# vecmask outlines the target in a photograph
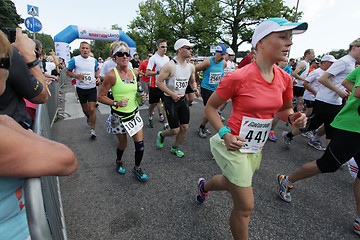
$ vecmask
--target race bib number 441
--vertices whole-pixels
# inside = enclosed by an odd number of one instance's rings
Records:
[[[209,80],[209,84],[219,84],[222,76],[222,73],[221,72],[217,72],[217,73],[212,72],[211,74],[210,72]]]
[[[271,124],[273,119],[260,119],[248,117],[243,116],[240,132],[238,135],[246,140],[245,145],[245,146],[240,149],[240,152],[245,153],[256,153],[261,151],[268,137],[270,129],[271,129]]]

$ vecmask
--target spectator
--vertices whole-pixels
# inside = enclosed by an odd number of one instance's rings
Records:
[[[136,51],[133,55],[133,59],[130,61],[134,69],[138,69],[141,63],[140,59],[139,61],[139,56],[137,52]]]
[[[11,64],[9,70],[9,76],[6,82],[6,88],[4,92],[0,97],[0,114],[5,114],[11,117],[16,121],[26,125],[31,126],[32,120],[27,111],[23,97],[33,103],[40,104],[46,102],[48,98],[47,87],[44,76],[41,71],[38,65],[39,61],[36,57],[34,50],[35,50],[35,44],[32,40],[28,38],[26,34],[22,34],[20,27],[16,33],[16,40],[13,44],[13,54],[11,58]]]
[[[30,239],[30,235],[27,223],[24,194],[24,178],[54,175],[69,175],[77,169],[77,161],[72,151],[64,145],[49,140],[37,135],[30,131],[24,129],[10,117],[5,115],[0,115],[0,137],[1,141],[0,148],[0,239],[4,240],[25,239]],[[16,40],[13,45],[20,51],[24,58],[23,60],[16,49],[12,47],[4,34],[0,30],[0,94],[8,94],[8,89],[4,89],[12,86],[6,82],[12,80],[13,75],[12,71],[18,71],[20,69],[24,79],[29,78],[28,81],[24,81],[24,85],[29,86],[28,82],[32,82],[34,77],[31,73],[27,73],[27,69],[24,61],[31,61],[35,58],[34,47],[34,43],[21,33],[21,28],[16,29]],[[38,76],[42,76],[40,68],[36,65],[31,71]],[[37,88],[40,88],[42,83],[38,82]],[[23,66],[25,64],[25,72]]]

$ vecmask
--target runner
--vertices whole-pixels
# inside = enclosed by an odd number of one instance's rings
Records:
[[[139,67],[139,71],[141,74],[142,75],[141,80],[141,85],[143,89],[147,95],[149,94],[150,82],[150,78],[146,76],[146,70],[148,63],[149,59],[154,55],[150,52],[148,52],[147,55],[147,59],[142,62]]]
[[[278,175],[277,180],[279,187],[279,195],[282,200],[289,203],[292,199],[289,191],[293,188],[293,183],[322,173],[328,173],[337,171],[341,166],[353,157],[358,165],[360,164],[360,69],[359,67],[348,76],[342,84],[350,91],[352,91],[344,108],[337,115],[331,125],[331,126],[335,128],[334,135],[329,145],[321,158],[306,164],[288,176],[284,175]],[[357,215],[353,228],[356,233],[360,235],[360,174],[358,173],[354,183],[353,189],[356,202],[356,211]],[[358,40],[358,45],[353,45],[351,48],[360,54],[360,37]]]
[[[231,193],[234,205],[230,218],[230,227],[234,239],[248,239],[248,226],[251,212],[254,207],[254,199],[252,187],[252,177],[255,170],[259,168],[261,157],[261,150],[266,141],[272,119],[276,112],[280,119],[300,128],[305,126],[306,120],[305,114],[298,112],[293,114],[292,103],[292,79],[288,74],[274,64],[283,60],[292,44],[292,34],[303,33],[307,28],[307,23],[292,23],[282,18],[272,18],[263,22],[256,28],[252,38],[252,44],[256,51],[256,61],[224,77],[216,90],[209,100],[205,110],[210,122],[219,133],[210,138],[211,149],[216,161],[224,174],[216,175],[207,182],[201,177],[198,182],[198,192],[196,196],[197,202],[202,204],[210,191],[226,190]],[[231,97],[233,105],[233,110],[228,121],[228,126],[224,126],[215,109]]]
[[[326,145],[328,145],[333,135],[333,129],[330,124],[341,109],[343,105],[344,98],[348,97],[349,93],[346,92],[344,87],[341,84],[349,73],[350,74],[355,68],[355,61],[360,58],[360,52],[356,46],[360,46],[360,42],[356,40],[350,44],[350,53],[341,58],[337,61],[333,63],[319,79],[319,82],[322,84],[317,93],[315,99],[314,113],[308,120],[308,124],[305,129],[299,130],[294,130],[291,132],[283,131],[283,142],[285,147],[289,148],[292,140],[294,136],[300,134],[300,132],[305,132],[317,129],[323,124],[325,125],[326,139]],[[315,135],[312,140],[313,142],[320,139],[314,139]]]
[[[72,58],[69,62],[66,74],[72,78],[76,79],[76,89],[82,109],[87,118],[87,123],[91,126],[90,133],[92,139],[96,138],[95,126],[96,122],[96,116],[95,107],[97,99],[96,83],[100,82],[99,75],[99,71],[96,58],[90,57],[91,50],[89,43],[85,42],[80,42],[80,51],[81,55]]]
[[[184,153],[178,148],[183,141],[187,133],[190,116],[190,112],[188,103],[185,97],[185,93],[189,80],[192,88],[197,95],[199,94],[195,80],[195,67],[186,60],[191,56],[193,44],[186,39],[180,39],[175,42],[174,48],[176,52],[176,57],[166,64],[163,68],[157,80],[157,85],[160,90],[164,92],[164,103],[168,121],[169,121],[170,129],[158,132],[157,146],[162,149],[163,147],[165,137],[168,137],[176,135],[176,140],[173,146],[171,146],[170,151],[180,158],[184,156]]]
[[[137,80],[138,75],[138,71],[128,67],[128,63],[130,54],[130,49],[125,42],[119,42],[120,45],[112,54],[117,66],[106,75],[99,94],[99,101],[104,104],[112,106],[111,112],[107,120],[109,133],[116,134],[119,142],[116,152],[117,153],[116,166],[117,172],[121,174],[125,174],[125,168],[123,164],[122,156],[127,145],[127,132],[131,138],[132,136],[135,146],[135,165],[132,171],[139,181],[145,181],[148,179],[147,175],[141,170],[140,166],[143,156],[144,151],[143,130],[142,131],[143,122],[139,113],[136,101],[136,96],[137,90],[140,84]],[[111,88],[114,100],[110,99],[106,95]]]
[[[205,107],[208,100],[217,87],[220,81],[224,74],[224,70],[227,66],[224,60],[225,55],[227,50],[223,44],[221,44],[216,47],[215,51],[215,55],[206,59],[200,64],[196,65],[195,70],[196,72],[203,71],[203,78],[201,82],[201,94],[203,101]],[[206,125],[208,122],[207,116],[204,114],[201,124],[198,129],[198,133],[201,138],[206,138],[206,134],[212,134],[207,128],[206,130]]]
[[[150,81],[149,100],[149,112],[148,127],[153,128],[153,114],[155,106],[160,103],[164,95],[164,93],[157,87],[156,82],[161,69],[170,59],[165,55],[167,50],[167,41],[164,39],[159,39],[156,44],[157,48],[157,52],[149,59],[149,61],[146,72],[146,76],[151,77]],[[164,123],[164,129],[168,129],[168,125],[167,121],[160,110],[159,112],[159,120]],[[161,110],[160,106],[158,109]]]
[[[292,75],[296,81],[296,82],[293,88],[294,98],[295,96],[297,100],[296,103],[296,110],[299,111],[303,110],[303,97],[304,91],[303,82],[307,76],[309,72],[309,68],[310,66],[309,62],[315,57],[315,54],[313,49],[307,49],[304,53],[304,55],[305,59],[303,60],[298,64],[297,64],[296,68],[292,73]]]

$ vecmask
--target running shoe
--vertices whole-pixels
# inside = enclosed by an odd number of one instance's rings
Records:
[[[164,130],[170,129],[170,127],[167,123],[165,126],[164,124]]]
[[[136,171],[135,169],[134,167],[132,171],[134,175],[139,181],[145,182],[144,181],[148,180],[148,176],[144,173],[143,172],[141,169],[142,168],[138,168]]]
[[[308,139],[312,139],[314,136],[314,135],[312,131],[308,131],[304,133],[302,133],[302,136],[308,138]]]
[[[185,154],[181,151],[180,151],[179,147],[171,146],[171,147],[170,151],[176,155],[177,157],[182,158],[184,155]]]
[[[162,122],[164,122],[164,116],[162,115],[159,116],[159,121]]]
[[[268,138],[270,141],[276,142],[278,140],[274,133],[274,131],[270,131]]]
[[[360,217],[358,216],[355,220],[353,229],[356,234],[360,235]]]
[[[150,119],[149,117],[148,122],[148,126],[149,128],[153,128],[153,119]]]
[[[123,168],[123,163],[121,162],[116,162],[116,164],[117,172],[123,175],[123,173],[124,175],[126,171],[124,167]]]
[[[203,189],[203,185],[205,184],[206,180],[203,178],[199,178],[198,183],[198,191],[196,195],[196,200],[198,204],[202,204],[205,200],[205,199],[209,192],[205,192]]]
[[[99,103],[97,101],[95,107],[97,108],[99,105]]]
[[[224,122],[226,119],[220,114],[219,113],[221,121]]]
[[[157,145],[159,148],[163,148],[163,146],[164,140],[165,138],[161,136],[162,131],[159,131],[157,137]]]
[[[89,117],[87,115],[87,123],[90,127],[91,125],[91,123]]]
[[[285,131],[282,133],[283,139],[283,143],[285,147],[285,148],[289,148],[292,140],[294,139],[287,137],[287,134],[290,132]]]
[[[279,187],[279,195],[281,199],[288,203],[292,202],[291,201],[291,198],[290,191],[293,187],[292,185],[288,185],[286,184],[286,180],[287,176],[283,175],[277,175],[277,180]]]
[[[90,130],[91,138],[92,139],[93,139],[97,137],[96,134],[95,130],[93,129]]]
[[[199,127],[198,129],[198,133],[201,138],[206,138],[206,133],[204,128]]]
[[[316,149],[317,150],[321,151],[325,151],[326,149],[326,147],[323,147],[320,141],[314,141],[310,140],[308,143],[308,145]]]
[[[205,128],[205,132],[210,135],[211,135],[211,131],[207,128]]]

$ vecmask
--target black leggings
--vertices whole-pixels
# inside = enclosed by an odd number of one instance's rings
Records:
[[[360,167],[360,133],[352,132],[338,129],[334,128],[334,134],[329,145],[326,150],[322,157],[316,161],[318,167],[322,173],[334,172],[338,170],[340,166],[348,161],[353,157],[358,165]],[[360,179],[360,170],[357,176]]]

